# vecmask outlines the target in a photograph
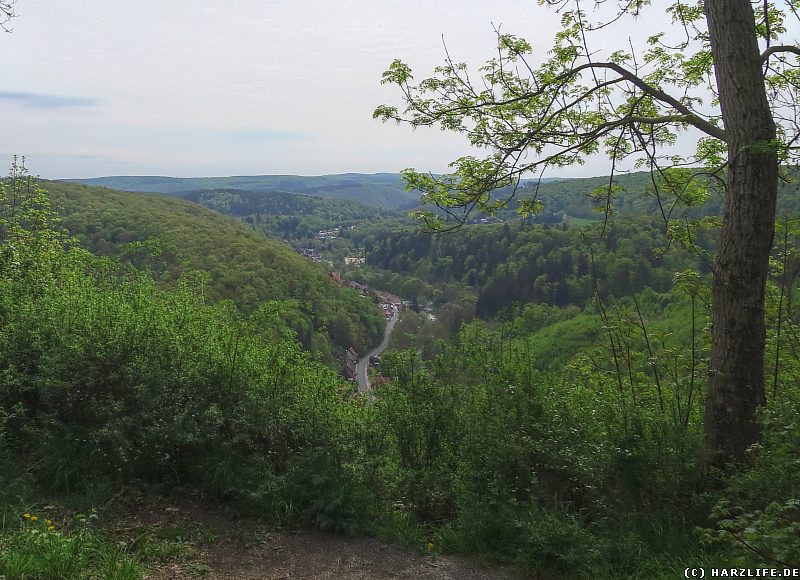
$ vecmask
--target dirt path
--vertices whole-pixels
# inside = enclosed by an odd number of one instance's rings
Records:
[[[475,563],[452,557],[416,553],[375,539],[345,537],[313,530],[296,530],[276,529],[253,519],[236,518],[222,506],[210,506],[198,500],[182,499],[145,500],[124,510],[127,515],[117,517],[117,527],[129,530],[146,530],[154,537],[173,541],[167,546],[179,546],[174,553],[153,565],[148,580],[175,580],[199,578],[256,580],[289,579],[409,579],[440,580],[517,579],[522,577],[504,569],[483,567]]]

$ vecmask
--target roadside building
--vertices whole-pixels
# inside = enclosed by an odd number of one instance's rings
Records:
[[[358,359],[358,353],[351,346],[342,356],[340,359],[341,371],[342,375],[349,380],[355,380],[356,378]]]

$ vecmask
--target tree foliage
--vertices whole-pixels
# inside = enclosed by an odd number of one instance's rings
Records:
[[[636,222],[611,224],[602,240],[599,236],[600,223],[584,228],[497,226],[470,226],[452,234],[435,236],[418,232],[387,233],[371,249],[366,258],[369,265],[406,275],[406,281],[396,290],[402,297],[416,301],[430,301],[435,289],[453,282],[461,282],[477,294],[477,316],[490,318],[517,305],[534,302],[559,306],[576,305],[582,307],[592,302],[598,293],[601,299],[621,298],[649,287],[664,292],[671,287],[674,272],[697,266],[696,262],[679,251],[667,252],[656,222],[641,220]],[[427,283],[421,296],[419,291],[411,295],[405,285],[418,277]]]
[[[353,200],[337,199],[328,199],[279,191],[258,192],[232,189],[216,189],[187,192],[182,197],[223,213],[236,216],[270,236],[308,247],[319,231],[336,227],[346,227],[367,221],[375,222],[387,219],[391,214],[376,208],[363,205]]]

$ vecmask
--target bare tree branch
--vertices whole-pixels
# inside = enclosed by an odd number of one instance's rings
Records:
[[[11,28],[7,25],[16,15],[14,8],[15,0],[0,0],[0,29],[6,32],[11,32]]]
[[[771,46],[762,52],[761,56],[762,62],[766,62],[771,55],[778,53],[791,53],[800,56],[800,47],[792,45],[774,45],[776,46]]]
[[[589,63],[577,66],[566,74],[573,75],[589,68],[606,68],[612,70],[639,88],[645,93],[658,100],[671,106],[685,116],[685,122],[711,136],[726,142],[728,141],[728,136],[725,130],[712,124],[699,116],[676,98],[660,89],[649,84],[617,63],[602,62],[600,63]]]

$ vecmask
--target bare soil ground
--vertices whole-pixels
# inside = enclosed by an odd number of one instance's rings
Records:
[[[202,578],[255,580],[290,579],[411,579],[436,580],[518,579],[523,577],[512,571],[497,567],[484,567],[477,563],[453,557],[414,552],[372,538],[346,537],[314,530],[289,530],[267,525],[255,519],[237,517],[223,506],[210,504],[198,497],[127,500],[112,509],[115,532],[135,543],[146,536],[151,546],[144,551],[154,553],[148,580],[174,580]]]

